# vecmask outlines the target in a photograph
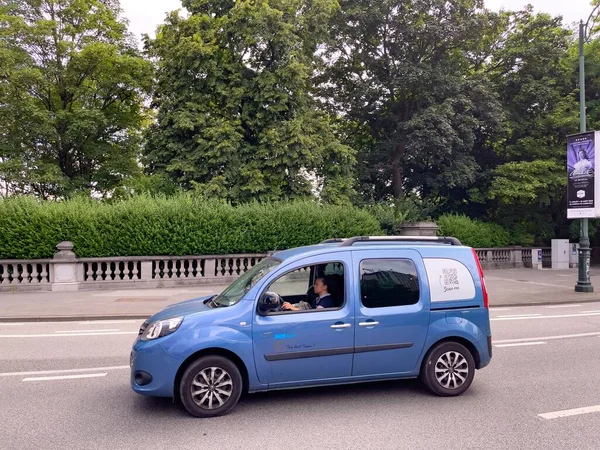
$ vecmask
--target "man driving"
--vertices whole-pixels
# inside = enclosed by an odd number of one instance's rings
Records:
[[[288,302],[284,302],[281,309],[288,311],[295,311],[311,309],[322,309],[334,307],[333,299],[331,295],[328,291],[328,287],[326,278],[320,277],[315,280],[313,290],[318,297],[311,306],[308,302],[302,302],[294,305]]]

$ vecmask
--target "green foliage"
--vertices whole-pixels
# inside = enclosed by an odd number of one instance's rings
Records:
[[[578,242],[580,237],[580,227],[581,223],[578,219],[571,222],[569,229],[569,233],[568,237],[573,241]],[[594,219],[590,219],[588,222],[588,236],[593,236],[597,233],[600,228],[600,220]]]
[[[126,198],[137,204],[136,195],[172,196],[188,190],[198,204],[209,204],[200,200],[218,199],[239,205],[257,200],[263,202],[317,198],[328,204],[356,205],[376,217],[385,233],[396,234],[404,221],[417,221],[447,213],[482,219],[477,228],[494,222],[510,233],[510,242],[540,245],[557,236],[566,237],[575,226],[566,219],[565,180],[566,135],[578,132],[578,48],[575,33],[557,17],[535,13],[531,6],[519,11],[489,12],[479,0],[182,0],[189,15],[170,13],[154,39],[146,38],[146,58],[141,57],[120,16],[118,0],[0,0],[0,196],[30,194],[43,199],[95,194],[119,211]],[[600,129],[600,40],[597,26],[585,47],[587,129]],[[59,224],[46,233],[57,240],[75,220],[86,224],[86,214],[63,212],[60,206],[44,206],[45,221]],[[77,203],[77,207],[99,215],[107,205]],[[143,106],[153,83],[152,114]],[[14,217],[27,216],[33,209],[17,210]],[[51,255],[55,242],[39,251]]]
[[[518,207],[532,205],[547,206],[551,204],[555,193],[566,188],[566,175],[565,167],[552,160],[536,160],[531,162],[510,162],[502,165],[496,169],[489,193],[491,199],[497,199],[500,203]]]
[[[167,199],[141,196],[109,204],[79,197],[65,202],[43,202],[30,198],[16,198],[0,201],[0,258],[46,258],[54,255],[56,243],[65,240],[74,242],[76,254],[81,257],[232,254],[237,253],[258,253],[317,243],[327,238],[382,233],[377,222],[368,212],[345,206],[322,205],[309,201],[264,204],[250,203],[235,207],[220,201],[207,201],[199,196],[186,194]]]
[[[402,200],[396,200],[392,202],[384,202],[369,204],[365,206],[366,210],[377,219],[382,229],[389,235],[398,235],[404,222],[414,222],[431,220],[437,206],[428,201],[411,198],[406,198]]]
[[[103,195],[120,185],[124,179],[140,170],[135,162],[141,146],[141,132],[146,120],[146,115],[142,102],[152,83],[152,66],[139,53],[121,18],[118,0],[7,0],[0,3],[0,137],[0,178],[5,181],[4,189],[11,194],[32,194],[44,198],[65,197],[77,191],[97,192]]]
[[[483,222],[471,219],[464,215],[457,215],[447,214],[438,218],[436,222],[440,228],[439,234],[458,238],[464,244],[476,248],[504,247],[512,243],[510,235],[505,229],[496,224]]]
[[[473,183],[479,168],[472,153],[478,140],[498,129],[502,112],[487,79],[470,70],[472,49],[482,37],[485,25],[481,2],[470,0],[441,0],[419,1],[389,0],[343,0],[341,12],[334,22],[332,38],[328,49],[331,63],[322,79],[322,89],[332,102],[332,110],[346,112],[347,142],[358,150],[359,190],[364,197],[377,201],[391,196],[400,199],[407,193],[417,192],[423,197],[446,196],[450,189],[467,186]]]
[[[390,205],[379,203],[365,207],[367,211],[376,218],[385,234],[390,235],[395,235],[399,234],[402,225],[406,220],[407,214],[394,205]]]
[[[323,63],[316,55],[317,45],[325,39],[330,18],[339,7],[335,0],[267,0],[228,2],[218,0],[190,1],[183,3],[191,14],[187,19],[174,12],[158,30],[156,39],[146,41],[150,55],[157,59],[158,77],[153,104],[158,110],[157,123],[149,130],[146,157],[150,172],[165,173],[185,189],[198,189],[210,196],[236,202],[305,198],[313,194],[312,180],[321,199],[335,203],[346,203],[352,192],[353,151],[338,141],[328,116],[317,108],[311,78]]]

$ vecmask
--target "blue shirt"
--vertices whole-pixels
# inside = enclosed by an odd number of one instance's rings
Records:
[[[316,299],[314,306],[315,309],[320,306],[320,307],[325,308],[330,308],[335,307],[332,296],[330,294],[326,294],[325,296]]]

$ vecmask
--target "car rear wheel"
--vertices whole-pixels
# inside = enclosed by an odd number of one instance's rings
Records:
[[[221,356],[206,356],[198,359],[187,368],[182,377],[179,388],[181,401],[188,412],[194,416],[203,418],[219,416],[228,413],[237,403],[241,395],[243,383],[239,369],[231,360]]]
[[[473,356],[467,348],[456,342],[443,342],[432,348],[425,359],[421,373],[421,378],[427,388],[436,395],[443,396],[456,396],[461,394],[467,390],[473,381],[475,370],[475,362]]]

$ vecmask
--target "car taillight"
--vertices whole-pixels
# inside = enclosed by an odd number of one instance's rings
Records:
[[[475,249],[472,249],[473,255],[475,259],[481,281],[482,289],[484,306],[485,308],[489,308],[489,297],[484,278],[484,275],[482,267],[479,259]]]

